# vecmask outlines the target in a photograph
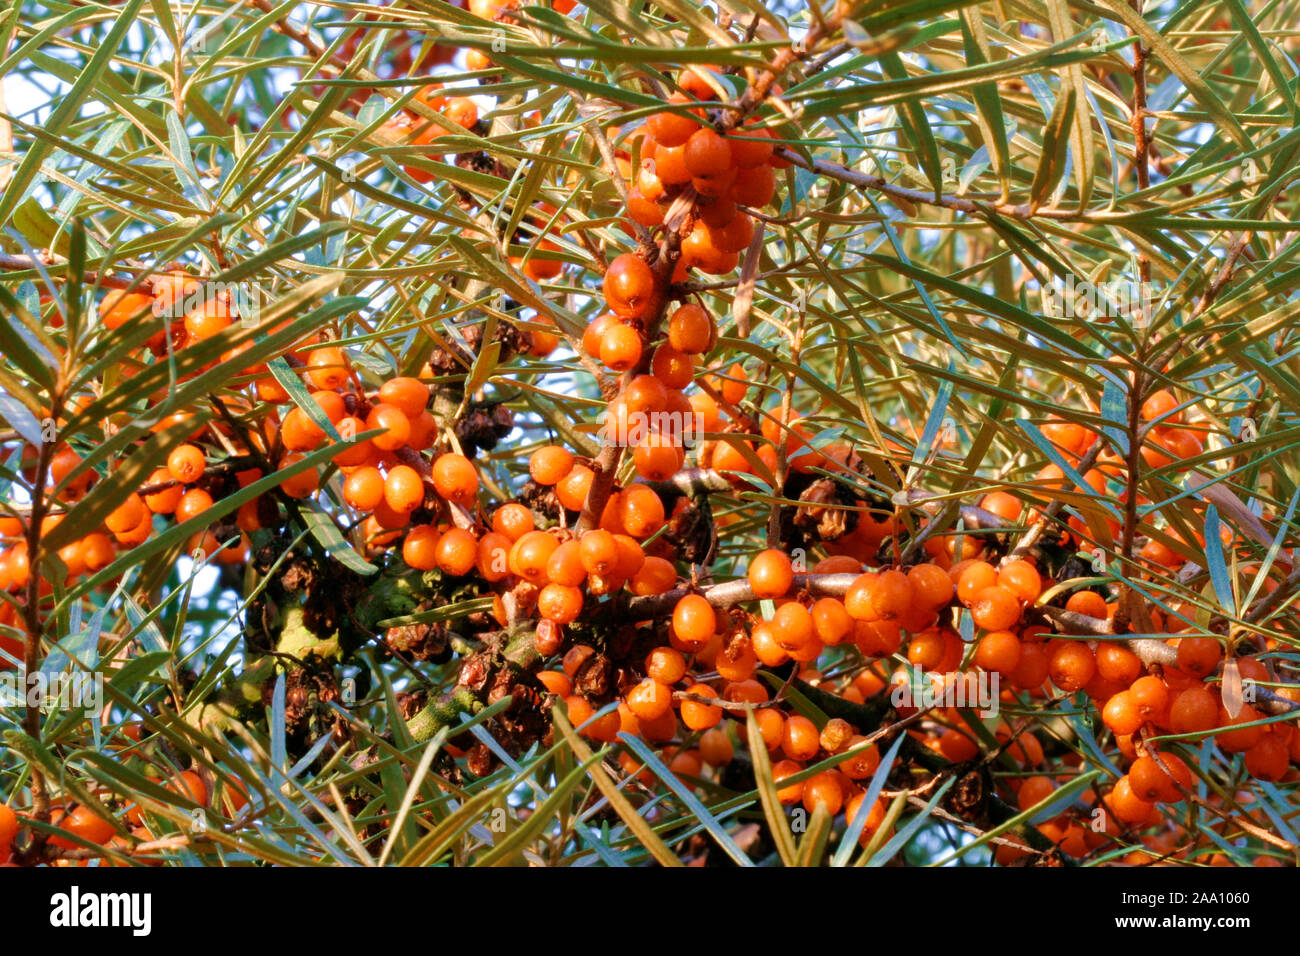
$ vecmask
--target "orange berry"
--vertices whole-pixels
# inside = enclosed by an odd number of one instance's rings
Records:
[[[384,484],[384,501],[395,511],[408,513],[423,505],[425,494],[423,479],[415,469],[406,465],[399,465],[390,469]]]
[[[570,471],[555,487],[557,497],[562,505],[569,511],[581,511],[585,505],[595,474],[591,469],[581,465],[575,465]]]
[[[647,315],[655,295],[655,279],[650,268],[638,255],[628,253],[619,255],[610,263],[603,280],[603,291],[608,307],[615,313],[625,318],[640,318]]]
[[[976,647],[974,662],[985,670],[1009,675],[1015,671],[1019,664],[1021,656],[1021,642],[1015,633],[1007,630],[993,630],[983,636]]]
[[[534,529],[535,524],[531,511],[525,506],[519,503],[512,502],[503,505],[494,512],[492,522],[493,530],[504,535],[512,541],[515,541],[524,534]]]
[[[751,561],[747,574],[748,581],[757,599],[771,599],[784,596],[793,585],[793,569],[789,558],[783,551],[768,549],[761,552]]]
[[[1008,630],[1020,620],[1021,608],[1015,594],[1009,589],[1000,585],[996,585],[979,590],[970,605],[972,617],[977,626],[986,630]]]
[[[405,537],[402,548],[403,559],[408,566],[414,569],[423,571],[432,570],[437,567],[437,547],[441,534],[433,525],[418,525],[410,528]]]
[[[690,355],[706,352],[712,344],[715,333],[713,320],[703,307],[691,303],[680,306],[670,318],[668,335],[671,346],[680,352]]]
[[[626,698],[629,709],[640,719],[653,720],[660,718],[672,709],[673,697],[670,687],[647,676],[628,693]]]
[[[1054,684],[1062,690],[1071,693],[1084,687],[1092,679],[1096,668],[1094,655],[1086,643],[1079,641],[1058,640],[1051,643],[1048,653],[1048,671]]]
[[[512,547],[509,557],[510,571],[516,575],[538,585],[546,583],[545,575],[548,561],[558,545],[555,537],[544,531],[530,531],[521,536]]]
[[[436,545],[436,558],[439,569],[452,576],[463,576],[473,569],[477,561],[478,551],[478,541],[471,532],[460,528],[451,528],[442,534]]]
[[[430,394],[429,387],[415,378],[402,376],[387,380],[380,388],[378,394],[378,402],[395,407],[413,421],[426,410]]]
[[[686,727],[694,731],[707,730],[717,725],[722,720],[723,710],[719,705],[690,700],[682,700],[680,710],[680,717]],[[694,684],[687,688],[687,693],[716,700],[716,693],[706,684]]]
[[[573,455],[561,446],[552,445],[539,448],[529,458],[529,472],[532,479],[540,485],[547,486],[554,485],[562,479],[572,470],[574,463]]]
[[[621,322],[609,324],[600,337],[599,357],[606,366],[615,371],[628,371],[640,363],[643,352],[643,343],[641,335],[637,330]]]
[[[537,604],[538,612],[542,617],[553,621],[558,624],[567,624],[576,619],[581,612],[583,604],[583,594],[579,588],[551,582],[544,587],[538,595]]]
[[[478,475],[472,463],[463,454],[447,453],[438,457],[434,462],[432,468],[432,478],[438,494],[445,500],[466,506],[472,505],[476,499],[479,485]]]
[[[672,630],[679,640],[688,645],[703,645],[711,639],[717,626],[716,616],[713,608],[705,597],[697,594],[683,596],[676,604],[672,616]]]
[[[373,437],[371,441],[375,447],[383,451],[393,451],[406,445],[410,435],[411,427],[409,418],[396,406],[380,403],[373,406],[365,422],[366,430],[383,429],[382,433]]]
[[[342,387],[349,380],[349,367],[343,348],[332,346],[313,350],[307,358],[308,376],[313,386],[319,389],[336,389]]]
[[[781,740],[781,747],[784,754],[792,760],[806,761],[815,757],[820,748],[819,733],[814,723],[803,715],[795,714],[786,719]]]
[[[195,482],[203,475],[206,465],[204,453],[197,446],[190,444],[184,444],[179,446],[170,453],[167,464],[167,470],[171,477],[177,481],[186,484]]]
[[[637,484],[627,488],[621,496],[619,513],[625,531],[634,538],[645,538],[657,532],[663,526],[665,519],[663,504],[658,495],[649,487]]]
[[[998,571],[998,585],[1007,589],[1019,600],[1027,604],[1031,604],[1036,601],[1042,590],[1042,581],[1037,569],[1029,562],[1022,559],[1017,559],[1006,563]]]
[[[938,566],[926,563],[914,566],[907,573],[915,601],[924,608],[936,609],[948,603],[954,594],[954,586],[948,573]]]
[[[366,465],[358,468],[346,477],[343,488],[344,499],[351,507],[364,512],[372,511],[380,502],[385,500],[386,481],[378,468]]]
[[[658,556],[646,555],[641,568],[631,576],[630,585],[633,594],[640,596],[663,593],[673,588],[677,581],[676,570],[672,563]]]

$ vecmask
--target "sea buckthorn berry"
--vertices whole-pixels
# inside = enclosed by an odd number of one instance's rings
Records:
[[[583,350],[592,358],[599,359],[601,343],[605,332],[612,325],[622,321],[612,313],[604,313],[590,323],[583,333],[582,342]]]
[[[847,611],[842,601],[833,597],[819,598],[812,606],[811,613],[814,628],[817,638],[825,645],[832,646],[840,643],[854,631],[854,621]]]
[[[319,475],[315,468],[311,467],[299,471],[282,479],[279,486],[284,493],[296,499],[303,499],[308,497],[319,488]],[[303,456],[299,454],[285,455],[281,462],[281,469],[287,470],[301,461]],[[185,501],[184,497],[177,511],[178,516]],[[187,493],[187,497],[199,488]]]
[[[402,555],[404,562],[413,569],[425,571],[437,568],[437,546],[441,536],[438,530],[431,525],[417,525],[409,529],[403,542]]]
[[[709,766],[716,768],[726,766],[734,759],[734,746],[724,730],[718,729],[713,729],[704,732],[699,739],[698,746],[701,757]]]
[[[1007,630],[1019,621],[1021,610],[1019,602],[1012,591],[1000,584],[979,591],[970,605],[972,617],[977,626],[986,630]]]
[[[637,330],[621,322],[610,324],[601,335],[599,353],[600,360],[612,370],[621,372],[630,370],[640,363],[643,352],[643,343],[641,335]]]
[[[792,760],[806,761],[815,757],[820,748],[819,733],[814,723],[804,716],[796,714],[786,719],[781,740],[782,752]]]
[[[1093,591],[1078,591],[1071,595],[1066,604],[1066,610],[1071,612],[1098,619],[1105,619],[1107,615],[1107,608],[1105,598]]]
[[[646,129],[658,144],[669,146],[682,146],[687,142],[693,133],[701,128],[700,121],[688,111],[676,112],[665,111],[651,116],[646,120]],[[675,95],[668,102],[688,102],[687,98]]]
[[[370,439],[374,446],[382,451],[394,451],[406,445],[410,435],[410,420],[396,406],[381,403],[373,406],[366,420],[366,430],[380,429],[384,431]]]
[[[104,519],[105,527],[112,533],[125,533],[136,527],[147,514],[147,509],[141,498],[137,494],[132,493]]]
[[[1133,792],[1128,775],[1120,778],[1105,799],[1105,803],[1119,822],[1131,825],[1140,824],[1149,819],[1154,809],[1154,805],[1141,799]]]
[[[447,574],[454,576],[463,576],[475,567],[478,553],[477,540],[471,532],[460,528],[451,528],[442,534],[436,545],[436,555],[438,568]]]
[[[1029,562],[1022,559],[1016,559],[1002,565],[998,571],[998,585],[1011,591],[1017,599],[1027,604],[1031,604],[1036,601],[1042,590],[1042,580],[1036,568]]]
[[[1008,675],[1014,672],[1019,664],[1021,656],[1021,642],[1015,633],[1007,630],[994,630],[984,635],[977,644],[974,662],[987,671]]]
[[[1115,734],[1135,734],[1146,722],[1128,691],[1122,691],[1113,695],[1106,703],[1102,713],[1103,721]]]
[[[780,783],[785,779],[798,773],[803,770],[803,766],[798,762],[786,759],[772,765],[772,774],[774,782],[778,784],[777,795],[780,802],[786,806],[801,802],[804,785],[804,781],[781,787]]]
[[[414,419],[426,410],[430,394],[429,387],[416,378],[401,376],[385,381],[378,391],[378,402],[398,408],[409,419]]]
[[[537,449],[529,458],[529,472],[532,479],[540,485],[547,486],[554,485],[562,479],[572,470],[574,463],[573,455],[566,449],[560,446],[550,445]]]
[[[287,413],[281,425],[280,434],[285,448],[291,451],[311,451],[320,446],[326,438],[326,434],[301,408],[295,407]]]
[[[349,380],[349,371],[346,357],[343,348],[332,346],[313,350],[307,358],[308,377],[313,386],[319,389],[338,389]]]
[[[478,475],[472,463],[465,456],[454,453],[447,453],[438,457],[434,462],[432,468],[432,478],[438,494],[448,501],[467,506],[475,501],[479,485]]]
[[[133,318],[151,313],[154,301],[153,297],[139,292],[128,293],[118,290],[109,292],[102,301],[98,309],[99,316],[105,327],[110,330],[116,330]]]
[[[750,564],[747,573],[748,582],[756,598],[763,599],[771,599],[781,597],[788,593],[793,584],[793,569],[789,558],[784,552],[773,549],[767,549],[756,555]]]
[[[493,531],[484,535],[478,542],[476,565],[480,575],[489,582],[495,582],[504,579],[509,573],[508,555],[513,542],[503,534]]]
[[[516,502],[512,502],[503,505],[497,509],[493,516],[492,523],[493,530],[508,537],[511,541],[515,541],[525,533],[534,530],[535,524],[532,512],[525,506]]]
[[[1115,642],[1105,641],[1099,643],[1095,653],[1097,672],[1106,680],[1127,686],[1139,677],[1142,667],[1140,659],[1130,650]]]
[[[722,721],[723,711],[720,705],[685,699],[681,701],[680,716],[683,724],[692,731],[708,730]],[[687,688],[687,693],[712,700],[717,700],[717,694],[706,684],[694,684]]]
[[[646,414],[664,411],[667,404],[667,389],[663,383],[653,375],[637,375],[623,390],[621,395],[629,413],[639,413]]]
[[[705,353],[712,345],[715,333],[713,320],[704,308],[692,303],[681,305],[669,318],[669,345],[681,352],[689,355]]]
[[[913,599],[913,593],[910,581],[906,573],[895,569],[888,569],[879,573],[872,585],[869,598],[873,615],[878,619],[892,619],[903,615],[910,609]]]
[[[634,538],[641,539],[656,533],[664,525],[665,515],[662,501],[654,491],[645,485],[633,485],[625,490],[621,497],[620,515],[624,529]]]
[[[1162,389],[1154,392],[1144,401],[1141,407],[1141,418],[1146,421],[1153,421],[1160,418],[1160,425],[1172,425],[1181,423],[1183,417],[1181,412],[1174,412],[1179,404],[1175,396],[1167,390]]]
[[[538,613],[543,617],[551,620],[558,624],[567,624],[576,619],[581,612],[583,604],[583,594],[579,588],[552,582],[543,587],[538,596],[537,603]]]
[[[1182,799],[1179,786],[1191,790],[1193,783],[1193,773],[1177,755],[1163,751],[1159,756],[1159,761],[1150,755],[1139,756],[1129,767],[1128,776],[1131,790],[1139,799],[1149,802],[1177,802]]]
[[[561,697],[566,697],[572,693],[572,683],[569,677],[562,672],[551,670],[543,670],[538,672],[536,676],[538,680],[546,689],[548,693]]]
[[[666,343],[657,348],[652,356],[651,369],[654,376],[667,388],[680,390],[688,387],[694,379],[694,363],[691,356],[674,348],[670,344]]]
[[[805,781],[801,799],[805,808],[812,814],[820,806],[826,810],[830,816],[835,816],[842,807],[844,795],[840,774],[837,770],[831,769],[814,775]]]
[[[721,175],[732,167],[732,149],[731,142],[710,128],[702,127],[695,131],[685,143],[684,162],[693,177],[709,177]]]
[[[614,570],[614,576],[623,580],[631,579],[644,565],[646,557],[644,550],[638,542],[629,535],[622,533],[614,533],[619,555],[618,563]]]
[[[977,595],[982,591],[997,584],[997,572],[992,565],[982,561],[974,561],[961,571],[956,582],[956,594],[961,603],[969,607],[975,600]]]
[[[61,810],[55,812],[50,822],[54,825],[88,842],[103,845],[116,833],[113,824],[85,806],[78,806],[69,813]],[[65,849],[81,849],[80,845],[65,837],[54,835],[48,839],[52,845]]]
[[[648,481],[663,481],[669,479],[679,471],[684,461],[684,452],[667,437],[657,432],[650,432],[636,446],[633,451],[633,462],[638,474]]]
[[[176,484],[175,479],[169,469],[156,469],[150,476],[146,483],[147,487],[169,484],[169,486],[142,496],[145,504],[150,511],[156,514],[172,514],[186,490],[180,484]]]
[[[1217,669],[1223,654],[1222,646],[1217,639],[1206,637],[1184,637],[1179,641],[1177,651],[1177,665],[1180,670],[1197,679],[1207,677]]]
[[[203,475],[206,465],[206,461],[203,451],[196,446],[191,444],[184,444],[179,446],[171,452],[168,458],[167,469],[173,479],[184,484],[189,484],[195,482]]]
[[[645,261],[635,254],[626,253],[618,256],[610,263],[603,280],[603,292],[608,306],[614,313],[625,318],[641,318],[647,314],[655,296],[655,281],[653,273]]]
[[[1048,654],[1049,674],[1052,680],[1061,690],[1071,693],[1085,687],[1095,674],[1095,659],[1092,652],[1086,644],[1080,641],[1061,640],[1052,642]]]
[[[776,189],[775,177],[771,165],[760,165],[752,168],[739,170],[730,187],[730,198],[740,205],[753,208],[760,208],[771,202],[775,195]]]
[[[582,562],[581,549],[578,541],[570,540],[562,543],[553,551],[547,561],[545,575],[550,582],[570,587],[580,587],[587,579],[587,571]]]
[[[772,156],[774,146],[770,132],[764,128],[750,128],[733,130],[729,135],[733,163],[741,169],[751,169],[768,163]]]
[[[1235,729],[1221,731],[1215,735],[1215,740],[1219,747],[1226,751],[1234,753],[1244,753],[1257,745],[1269,730],[1263,726],[1249,726]],[[1218,707],[1216,722],[1220,727],[1234,727],[1261,719],[1262,715],[1250,704],[1244,704],[1236,717],[1230,716],[1221,702]]]
[[[792,653],[804,647],[815,638],[812,616],[806,607],[794,600],[778,607],[771,621],[777,640],[783,649]]]
[[[384,483],[384,499],[390,508],[399,512],[411,512],[423,504],[425,493],[423,480],[415,469],[406,465],[399,465],[390,469]]]
[[[174,514],[177,522],[182,523],[194,519],[212,507],[214,503],[213,499],[208,492],[200,488],[194,488],[185,492],[176,506]]]
[[[570,511],[581,511],[585,504],[593,481],[595,476],[593,471],[585,466],[575,465],[567,475],[555,485],[556,495],[562,505]]]
[[[954,586],[947,572],[936,565],[927,563],[915,565],[907,573],[915,601],[925,608],[934,609],[944,606],[950,601],[954,593]]]
[[[640,596],[664,593],[675,586],[677,579],[676,571],[672,563],[663,558],[653,555],[646,555],[640,569],[634,573],[629,582],[633,594]]]
[[[627,693],[627,705],[638,719],[656,720],[672,709],[673,697],[670,687],[648,676]]]
[[[598,529],[584,533],[579,543],[581,564],[588,574],[610,574],[616,569],[619,557],[618,543],[613,534],[605,530]]]
[[[716,614],[707,599],[697,594],[683,596],[675,605],[672,617],[672,629],[677,638],[685,644],[702,646],[712,638],[717,625]]]
[[[1244,751],[1244,762],[1248,773],[1255,778],[1268,781],[1278,781],[1288,772],[1290,765],[1290,753],[1287,745],[1277,733],[1264,733],[1257,743]]]
[[[657,647],[649,653],[645,661],[645,669],[647,676],[663,684],[671,686],[684,678],[686,671],[686,664],[684,656],[680,652],[668,647]]]
[[[346,477],[343,488],[344,500],[352,507],[360,511],[371,511],[385,498],[386,482],[378,468],[371,466],[361,466]]]
[[[1136,709],[1147,719],[1164,718],[1170,704],[1169,688],[1160,677],[1150,675],[1135,680],[1128,690]]]
[[[538,585],[546,583],[546,568],[552,553],[558,548],[558,542],[554,536],[544,531],[530,531],[521,536],[512,547],[509,557],[510,571],[519,577]]]

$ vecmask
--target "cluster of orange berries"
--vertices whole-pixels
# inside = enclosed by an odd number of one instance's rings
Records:
[[[705,122],[707,104],[717,98],[722,73],[710,67],[698,66],[682,69],[677,80],[682,92],[672,94],[668,103],[674,108],[655,114],[629,136],[624,148],[627,175],[630,181],[628,215],[647,229],[662,225],[675,198],[689,186],[698,197],[692,223],[681,238],[680,257],[672,281],[682,281],[691,267],[718,276],[737,268],[740,253],[749,246],[754,232],[754,220],[742,208],[760,209],[772,201],[776,192],[775,170],[790,165],[774,153],[774,141],[768,129],[751,123],[722,134]],[[637,156],[640,162],[634,170],[630,164]]]

